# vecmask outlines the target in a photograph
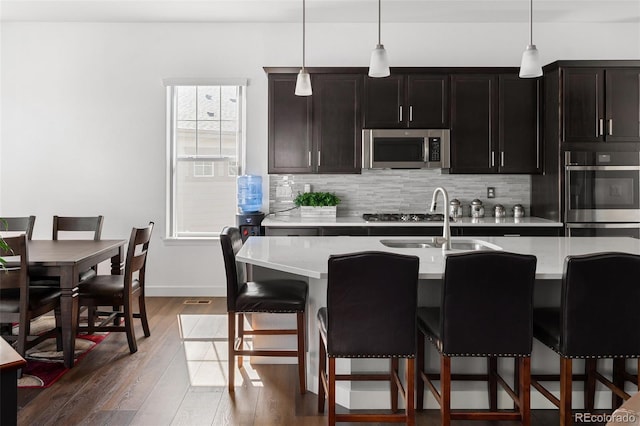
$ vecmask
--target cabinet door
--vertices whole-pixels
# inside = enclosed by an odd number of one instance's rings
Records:
[[[449,77],[446,75],[407,75],[408,126],[414,128],[448,128],[449,119],[448,96],[448,85]]]
[[[404,80],[403,76],[392,75],[384,78],[375,78],[365,77],[364,118],[364,128],[399,128],[406,127],[406,112],[403,104],[404,84]]]
[[[362,132],[360,103],[361,91],[363,76],[355,74],[327,74],[316,76],[313,83],[313,142],[315,161],[318,173],[361,173],[361,166]]]
[[[540,144],[538,126],[538,116],[539,85],[539,79],[522,79],[515,75],[499,75],[499,114],[498,118],[499,126],[499,147],[497,157],[498,171],[502,173],[536,173],[539,168],[539,150]]]
[[[495,154],[493,145],[495,124],[494,101],[494,84],[495,79],[493,75],[453,75],[451,81],[451,173],[490,173],[496,171]]]
[[[605,73],[606,85],[606,109],[605,140],[613,142],[640,142],[640,69],[606,69]]]
[[[296,74],[269,75],[269,113],[268,148],[268,173],[308,173],[312,172],[311,157],[312,148],[311,143],[311,97],[296,96],[294,93],[296,81]]]
[[[604,70],[597,68],[568,68],[563,70],[562,126],[563,126],[562,138],[563,142],[596,142],[604,140],[604,94],[603,90],[604,80]]]

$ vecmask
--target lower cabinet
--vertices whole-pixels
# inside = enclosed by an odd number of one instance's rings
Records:
[[[290,228],[272,227],[266,227],[265,232],[267,236],[320,236],[320,229],[311,227]]]
[[[498,227],[494,226],[486,227],[474,227],[462,227],[458,228],[458,233],[453,235],[466,236],[563,236],[563,227]]]
[[[378,226],[374,227],[360,226],[332,226],[330,227],[293,227],[289,228],[277,227],[266,227],[266,236],[442,236],[442,227],[436,226],[414,227],[390,226]],[[451,228],[451,236],[466,236],[470,237],[495,236],[560,236],[564,235],[563,227],[541,227],[483,226],[461,227],[455,226]]]

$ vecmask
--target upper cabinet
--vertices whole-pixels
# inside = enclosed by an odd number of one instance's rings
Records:
[[[361,147],[362,127],[360,101],[361,97],[363,76],[359,74],[312,74],[313,96],[301,97],[294,94],[296,79],[296,74],[276,74],[269,74],[269,94],[268,173],[361,173]]]
[[[539,171],[539,160],[540,144],[538,127],[539,119],[539,81],[535,79],[521,79],[515,74],[460,74],[451,76],[451,173],[535,173]]]
[[[383,78],[375,78],[365,77],[364,114],[364,128],[378,129],[391,128],[447,128],[449,123],[448,92],[449,76],[444,74],[396,74]]]
[[[575,67],[564,67],[562,71],[562,93],[561,97],[562,125],[562,142],[640,142],[640,123],[638,118],[640,114],[640,68]]]

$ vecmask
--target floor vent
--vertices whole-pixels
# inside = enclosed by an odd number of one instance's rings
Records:
[[[184,304],[196,304],[200,305],[201,304],[211,304],[211,300],[196,300],[190,299],[184,301]]]

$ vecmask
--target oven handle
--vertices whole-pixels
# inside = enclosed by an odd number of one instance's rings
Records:
[[[564,167],[568,171],[640,171],[640,166],[586,166],[568,165]]]
[[[587,229],[621,229],[640,228],[640,223],[566,223],[566,228]]]

